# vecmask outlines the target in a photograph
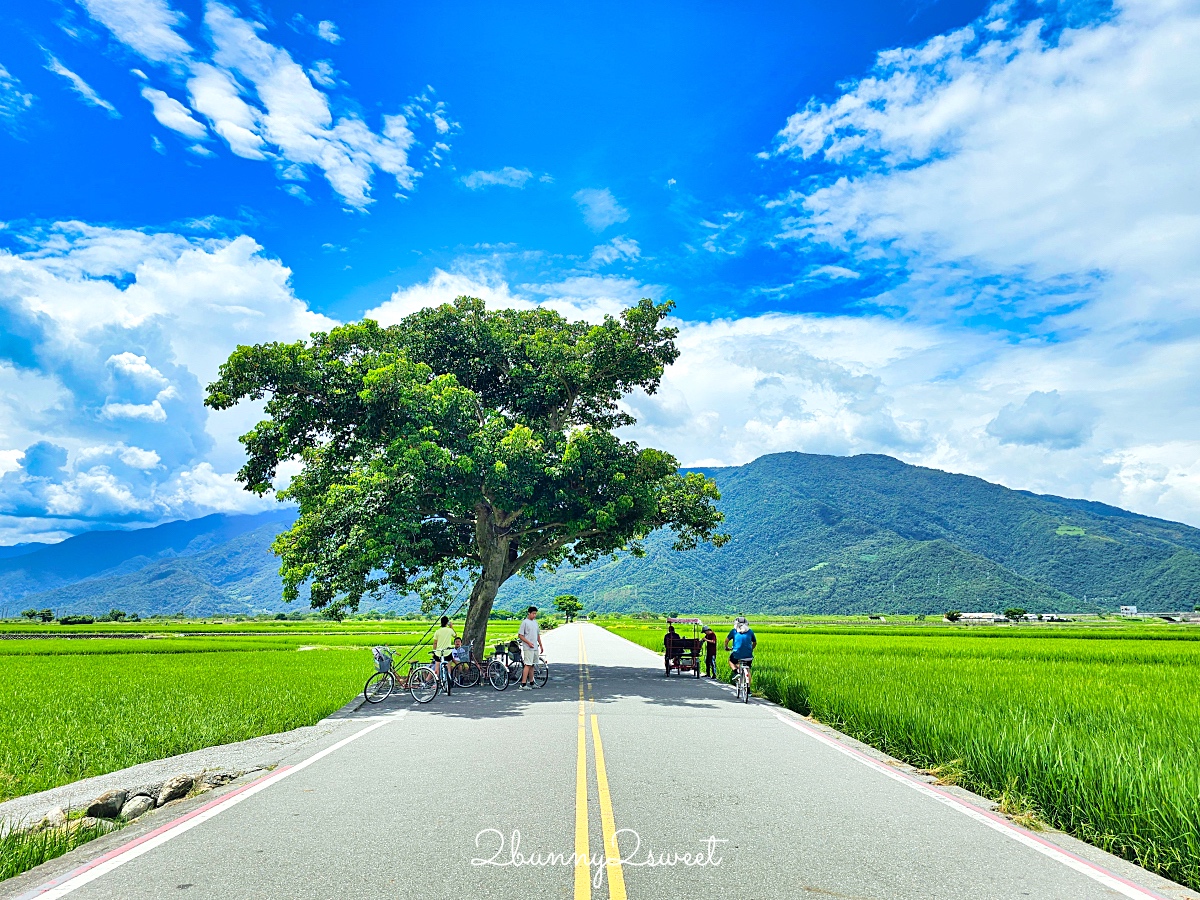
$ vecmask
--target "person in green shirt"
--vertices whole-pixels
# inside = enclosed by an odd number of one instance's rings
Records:
[[[441,616],[439,629],[434,633],[434,646],[433,650],[435,675],[440,678],[440,667],[444,659],[449,664],[451,654],[457,636],[454,630],[450,625],[450,619],[446,616]]]

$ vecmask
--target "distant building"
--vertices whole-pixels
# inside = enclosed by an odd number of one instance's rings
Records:
[[[967,624],[994,624],[998,622],[1007,621],[1004,615],[993,613],[964,612],[961,616],[960,621]]]
[[[1119,612],[1121,616],[1130,617],[1136,617],[1138,614],[1138,608],[1134,605],[1123,605],[1119,607]]]

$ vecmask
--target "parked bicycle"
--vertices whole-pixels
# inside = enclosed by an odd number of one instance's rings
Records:
[[[437,665],[437,659],[435,654],[430,662],[414,667],[410,672],[408,682],[410,693],[416,702],[424,704],[432,701],[439,691],[444,691],[448,696],[452,693],[453,681],[451,674],[452,664],[449,658],[441,660],[441,666]]]
[[[467,645],[463,648],[465,659],[457,658],[451,670],[451,676],[455,687],[462,688],[474,687],[482,682],[486,677],[486,671],[484,666],[473,657],[473,643]]]
[[[368,678],[363,691],[366,702],[371,703],[378,703],[388,698],[396,687],[396,678],[394,666],[394,653],[387,647],[381,646],[371,648],[376,665],[376,672]]]
[[[520,681],[524,665],[520,651],[513,646],[516,642],[512,642],[506,649],[503,645],[497,645],[495,653],[488,663],[487,670],[488,681],[496,691],[503,691],[511,684]],[[549,679],[549,667],[544,657],[540,657],[534,665],[534,685],[539,688],[545,686]]]

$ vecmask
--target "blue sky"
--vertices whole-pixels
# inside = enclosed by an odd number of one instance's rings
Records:
[[[464,292],[504,305],[547,304],[575,317],[597,318],[643,295],[676,300],[684,354],[657,396],[629,398],[640,421],[630,435],[674,452],[684,463],[737,464],[780,449],[836,453],[881,452],[1023,488],[1082,496],[1200,524],[1200,443],[1194,406],[1200,182],[1193,163],[1200,138],[1200,16],[1195,3],[877,2],[834,4],[427,5],[65,0],[24,5],[0,38],[0,222],[0,542],[54,538],[87,529],[257,507],[231,480],[252,410],[210,416],[199,405],[204,384],[236,343],[289,338],[368,314],[385,321]]]

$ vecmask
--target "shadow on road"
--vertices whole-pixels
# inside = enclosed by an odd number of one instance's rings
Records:
[[[396,693],[380,704],[365,704],[348,718],[365,718],[406,709],[416,713],[475,719],[499,718],[524,715],[542,704],[575,703],[579,698],[579,670],[575,663],[551,665],[551,677],[546,687],[529,691],[520,691],[512,684],[504,691],[496,691],[487,683],[469,689],[457,689],[448,697],[441,693],[428,704],[417,704],[407,691]],[[590,681],[585,677],[586,695],[599,706],[625,699],[639,699],[658,708],[664,714],[694,715],[701,711],[714,711],[725,708],[734,702],[732,695],[715,690],[710,679],[699,679],[689,676],[664,677],[661,670],[626,666],[602,666],[591,664],[587,669]]]

